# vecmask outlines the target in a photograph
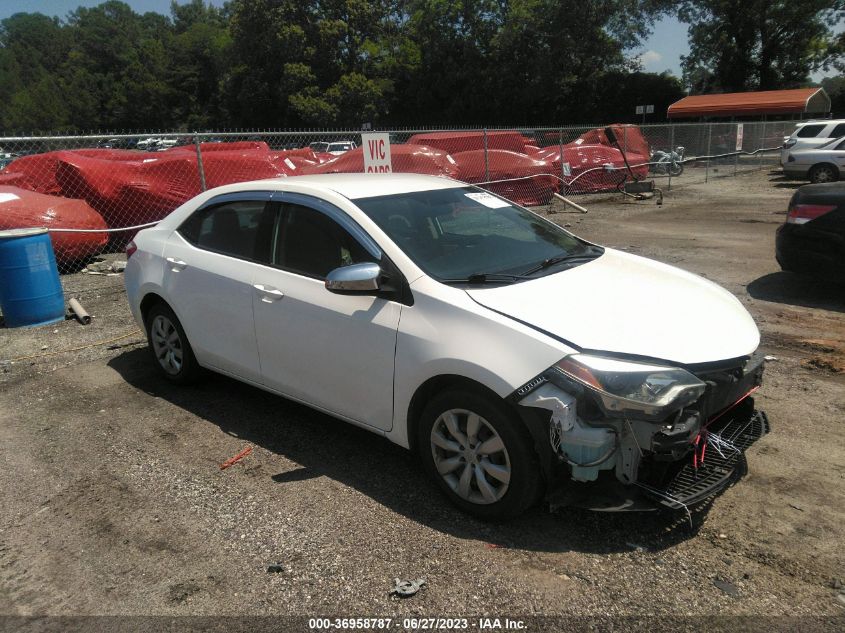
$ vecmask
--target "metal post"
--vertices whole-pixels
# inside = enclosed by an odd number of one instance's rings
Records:
[[[484,128],[483,133],[483,145],[484,149],[485,169],[485,182],[489,182],[490,178],[489,173],[489,167],[488,144],[487,130],[488,129]]]
[[[766,125],[766,121],[764,116],[761,133],[759,146],[760,146],[761,151],[765,147]],[[762,171],[763,165],[763,151],[760,152],[760,168]]]
[[[712,129],[712,123],[708,125],[708,135],[707,152],[706,167],[705,178],[705,182],[709,182],[709,177],[710,157],[711,151]]]
[[[194,138],[197,157],[197,163],[199,176],[200,180],[201,190],[205,192],[207,188],[201,151],[200,144],[199,135],[195,134]]]
[[[675,151],[675,139],[674,141],[675,127],[673,123],[670,127],[670,133],[669,150],[670,154]],[[672,162],[670,159],[668,171],[669,175],[668,180],[667,191],[671,191],[672,167]]]
[[[564,159],[563,140],[563,130],[562,127],[559,131],[559,146],[560,168],[561,172],[560,175],[562,182],[562,186],[564,185],[565,181]]]
[[[741,149],[737,149],[738,133],[739,128],[738,124],[734,123],[735,131],[735,136],[734,151],[736,152],[735,156],[734,177],[738,176],[737,175],[738,169],[738,161],[739,153],[738,153]]]

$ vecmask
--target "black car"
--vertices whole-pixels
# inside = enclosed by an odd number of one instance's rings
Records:
[[[776,259],[783,270],[812,275],[845,283],[845,182],[803,185],[795,193],[790,201],[785,224],[778,228],[776,242]]]

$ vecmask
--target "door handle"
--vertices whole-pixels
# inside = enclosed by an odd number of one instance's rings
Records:
[[[177,272],[184,270],[187,266],[187,263],[177,258],[171,257],[167,257],[166,260],[170,265],[172,271]]]
[[[284,293],[280,290],[276,288],[262,284],[254,284],[254,288],[262,295],[261,300],[266,303],[272,303],[284,297]]]

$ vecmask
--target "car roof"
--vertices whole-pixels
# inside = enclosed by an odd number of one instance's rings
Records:
[[[333,191],[349,199],[355,199],[398,194],[420,191],[426,191],[461,187],[467,184],[445,177],[405,173],[376,174],[350,173],[348,174],[331,174],[296,176],[238,183],[220,188],[220,193],[253,190],[257,187],[281,191],[295,189],[299,191],[310,190],[316,192],[328,190]]]
[[[817,125],[822,124],[826,125],[829,124],[836,124],[845,123],[845,119],[811,119],[796,123],[796,128],[799,128],[811,124]]]

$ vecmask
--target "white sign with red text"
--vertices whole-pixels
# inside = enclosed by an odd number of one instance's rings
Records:
[[[392,173],[389,133],[366,133],[362,135],[362,145],[364,156],[364,173]]]
[[[735,151],[741,151],[743,145],[744,127],[742,123],[738,123],[737,126],[736,142],[735,147]]]

